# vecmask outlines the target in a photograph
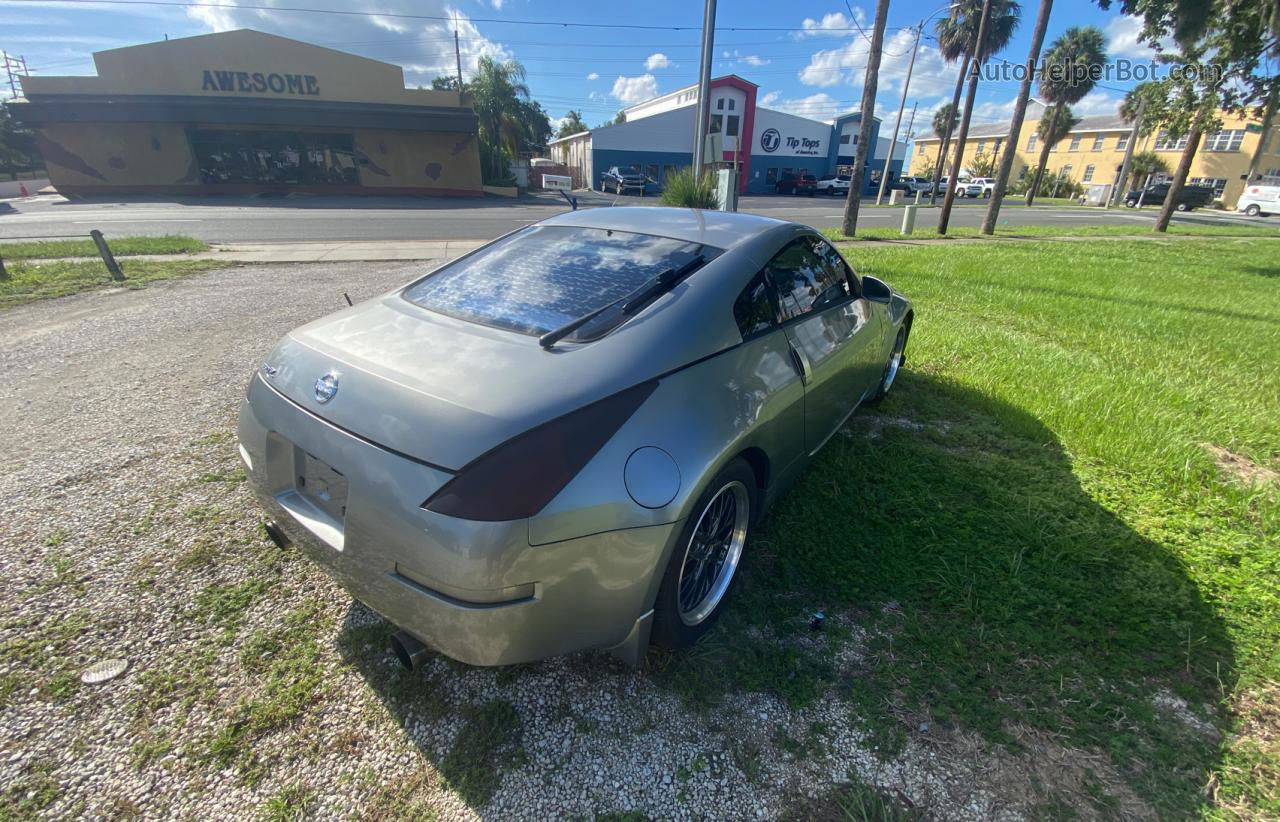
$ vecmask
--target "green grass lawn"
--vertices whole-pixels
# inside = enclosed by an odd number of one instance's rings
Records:
[[[68,239],[41,241],[0,242],[0,256],[7,262],[34,259],[52,259],[82,257],[98,257],[99,253],[94,242],[87,237],[83,239]],[[107,238],[112,254],[117,257],[141,255],[176,254],[190,254],[208,250],[208,244],[190,237],[174,235]]]
[[[1003,225],[997,227],[994,237],[1028,238],[1097,237],[1156,236],[1148,225],[1018,226]],[[918,215],[914,234],[903,236],[898,228],[877,228],[860,230],[854,238],[846,237],[839,228],[822,228],[822,233],[833,241],[933,240],[984,237],[977,227],[952,227],[945,236],[936,233],[936,220],[929,219],[930,212],[922,212]],[[1280,223],[1266,224],[1212,225],[1183,224],[1173,223],[1167,233],[1168,237],[1194,236],[1260,238],[1280,238]]]
[[[124,282],[113,282],[102,261],[91,261],[6,264],[9,280],[0,279],[0,309],[38,300],[64,296],[82,291],[108,287],[137,288],[154,281],[171,279],[220,267],[226,267],[227,263],[210,260],[149,260],[120,260],[119,264],[126,278]]]
[[[690,652],[650,657],[660,677],[693,703],[712,703],[729,688],[772,691],[799,705],[832,692],[844,698],[889,753],[927,724],[980,734],[986,744],[1026,752],[1028,739],[1045,739],[1107,758],[1129,788],[1159,816],[1280,817],[1280,483],[1247,484],[1224,473],[1206,445],[1229,450],[1242,464],[1280,470],[1280,256],[1273,241],[1039,242],[926,247],[849,244],[844,253],[861,273],[882,277],[914,299],[916,315],[905,374],[880,409],[860,411],[756,532],[733,605],[718,628]],[[1044,815],[1122,816],[1113,799],[1086,775],[1082,790],[1044,804]],[[835,660],[840,647],[862,646],[852,671]],[[827,611],[831,628],[813,634],[807,617]]]

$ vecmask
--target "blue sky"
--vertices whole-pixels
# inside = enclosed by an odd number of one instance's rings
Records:
[[[243,3],[382,12],[384,16],[359,17],[229,8],[177,8],[99,5],[43,0],[24,2],[0,0],[0,47],[25,57],[36,74],[91,74],[93,51],[244,26],[276,33],[403,65],[409,85],[423,84],[454,67],[452,23],[385,16],[399,14],[458,16],[465,75],[483,53],[524,63],[533,94],[555,118],[577,108],[590,126],[611,118],[619,108],[696,81],[701,4],[690,0],[616,4],[578,0],[460,0],[239,0]],[[759,85],[762,104],[823,120],[855,107],[860,100],[868,42],[853,24],[868,25],[875,11],[872,3],[848,5],[827,0],[719,0],[714,74],[736,73]],[[946,5],[942,0],[891,2],[876,114],[891,122],[896,110],[913,38],[910,27]],[[1050,23],[1048,42],[1072,25],[1096,25],[1106,34],[1111,55],[1144,60],[1151,53],[1136,43],[1137,22],[1082,0],[1058,0]],[[927,27],[918,57],[906,109],[919,102],[915,131],[927,130],[931,112],[951,94],[956,68],[942,62]],[[982,82],[974,122],[1007,120],[1017,82]],[[1113,113],[1128,83],[1110,83],[1074,107],[1079,115]],[[1001,56],[1017,64],[1024,61],[1039,0],[1024,0],[1023,20],[1013,42]],[[677,27],[658,30],[540,25],[508,21],[572,22]]]

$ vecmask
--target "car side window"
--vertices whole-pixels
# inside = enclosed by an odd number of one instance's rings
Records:
[[[734,305],[734,316],[744,340],[770,329],[776,323],[776,315],[770,285],[763,269],[755,275],[736,299]]]
[[[814,250],[814,241],[808,237],[791,242],[767,264],[766,269],[777,289],[781,320],[786,321],[836,304],[850,297],[848,278],[835,273]]]
[[[848,283],[850,296],[861,296],[860,284],[856,275],[840,253],[830,244],[824,240],[817,240],[814,245],[814,250],[829,268],[832,276],[845,279]]]

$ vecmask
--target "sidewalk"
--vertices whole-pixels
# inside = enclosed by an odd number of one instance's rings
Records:
[[[450,259],[467,253],[490,241],[486,240],[433,240],[426,241],[299,242],[293,243],[212,243],[210,251],[190,255],[185,259],[208,259],[231,262],[254,263],[286,263],[352,261],[378,261]]]
[[[437,240],[430,241],[293,242],[287,243],[210,243],[210,250],[191,254],[161,254],[119,255],[118,260],[122,262],[142,260],[174,261],[179,260],[211,260],[232,263],[258,264],[332,262],[370,262],[453,259],[486,244],[490,240]],[[21,261],[28,264],[39,265],[62,262],[98,261],[99,257],[72,257],[68,258],[38,258]]]

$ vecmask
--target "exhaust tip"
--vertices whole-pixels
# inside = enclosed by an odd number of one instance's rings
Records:
[[[263,526],[269,538],[279,547],[283,549],[289,547],[291,541],[279,526],[274,520],[267,520]]]
[[[405,669],[411,671],[415,670],[424,664],[428,655],[428,648],[416,638],[407,632],[399,631],[391,637],[390,644],[393,651]]]

